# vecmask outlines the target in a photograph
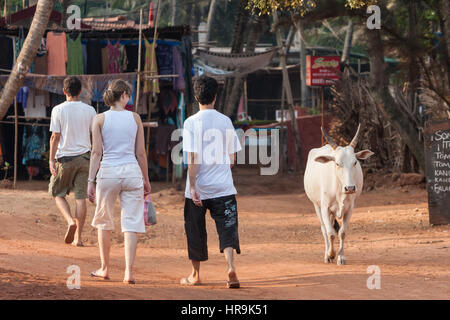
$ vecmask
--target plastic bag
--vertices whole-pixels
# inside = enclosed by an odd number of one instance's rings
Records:
[[[156,211],[149,195],[145,198],[144,205],[144,218],[145,224],[146,226],[150,226],[156,224]]]

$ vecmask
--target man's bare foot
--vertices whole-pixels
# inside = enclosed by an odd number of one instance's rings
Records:
[[[79,241],[75,240],[70,244],[73,246],[80,247],[84,247],[84,243],[83,245],[82,241]]]
[[[227,287],[230,288],[238,288],[240,287],[240,283],[238,279],[235,271],[233,270],[229,270],[228,272],[228,276],[229,280],[227,282]]]
[[[180,280],[180,284],[186,286],[196,286],[201,284],[201,282],[199,278],[198,277],[196,278],[192,277],[192,275],[188,276],[190,277],[183,278]]]
[[[73,224],[69,225],[67,230],[66,233],[65,238],[64,240],[66,244],[69,244],[73,242],[74,240],[75,233],[77,228],[77,226],[74,222]]]

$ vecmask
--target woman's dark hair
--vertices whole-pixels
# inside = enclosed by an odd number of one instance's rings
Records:
[[[212,103],[217,94],[218,88],[218,84],[216,80],[210,77],[206,76],[201,76],[195,80],[194,85],[194,93],[197,100],[200,104],[204,105],[208,105]]]
[[[77,97],[81,92],[82,85],[80,80],[76,77],[72,76],[65,78],[63,82],[63,87],[66,93],[72,97]]]
[[[107,106],[113,106],[115,102],[119,101],[121,97],[124,92],[128,94],[129,95],[131,95],[131,86],[125,81],[120,79],[116,79],[111,82],[108,86],[107,90],[105,90],[103,97],[104,101]]]

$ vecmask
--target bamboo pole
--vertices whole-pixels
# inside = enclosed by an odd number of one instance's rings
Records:
[[[134,106],[133,108],[136,113],[137,111],[138,105],[140,101],[139,97],[140,95],[141,66],[142,45],[142,25],[143,11],[144,10],[140,9],[140,15],[139,36],[139,44],[138,51],[139,49],[138,58],[138,64],[137,81],[137,85],[136,96]]]
[[[245,120],[248,120],[248,103],[247,86],[247,79],[245,79],[244,82],[244,108],[245,116]]]
[[[14,132],[15,130],[14,137],[14,163],[13,168],[14,172],[13,183],[13,189],[16,189],[17,179],[17,172],[18,142],[18,120],[17,99],[17,95],[14,99]],[[14,66],[16,63],[16,49],[17,51],[15,40],[14,38],[13,43],[13,44]]]
[[[152,50],[151,54],[155,54],[155,49],[157,38],[157,31],[159,19],[160,11],[160,4],[161,0],[158,0],[158,4],[157,11],[154,28],[154,33],[153,37]],[[147,158],[149,157],[149,153],[150,133],[150,128],[148,128],[146,136],[146,148]],[[150,97],[148,109],[147,121],[150,122],[151,118],[151,113],[153,105],[153,103],[151,97]],[[153,63],[155,59],[151,56],[151,66],[150,70],[153,70],[154,65],[153,64]]]
[[[324,129],[325,131],[324,124],[324,88],[322,85],[321,90],[321,106],[322,112],[321,125]],[[322,130],[321,146],[324,146],[324,137],[323,132]]]

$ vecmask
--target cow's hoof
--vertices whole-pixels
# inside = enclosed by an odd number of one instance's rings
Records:
[[[346,263],[345,257],[343,256],[338,256],[337,263],[337,265],[345,265]]]
[[[324,259],[324,263],[327,264],[333,263],[334,257],[332,258],[326,258]]]

